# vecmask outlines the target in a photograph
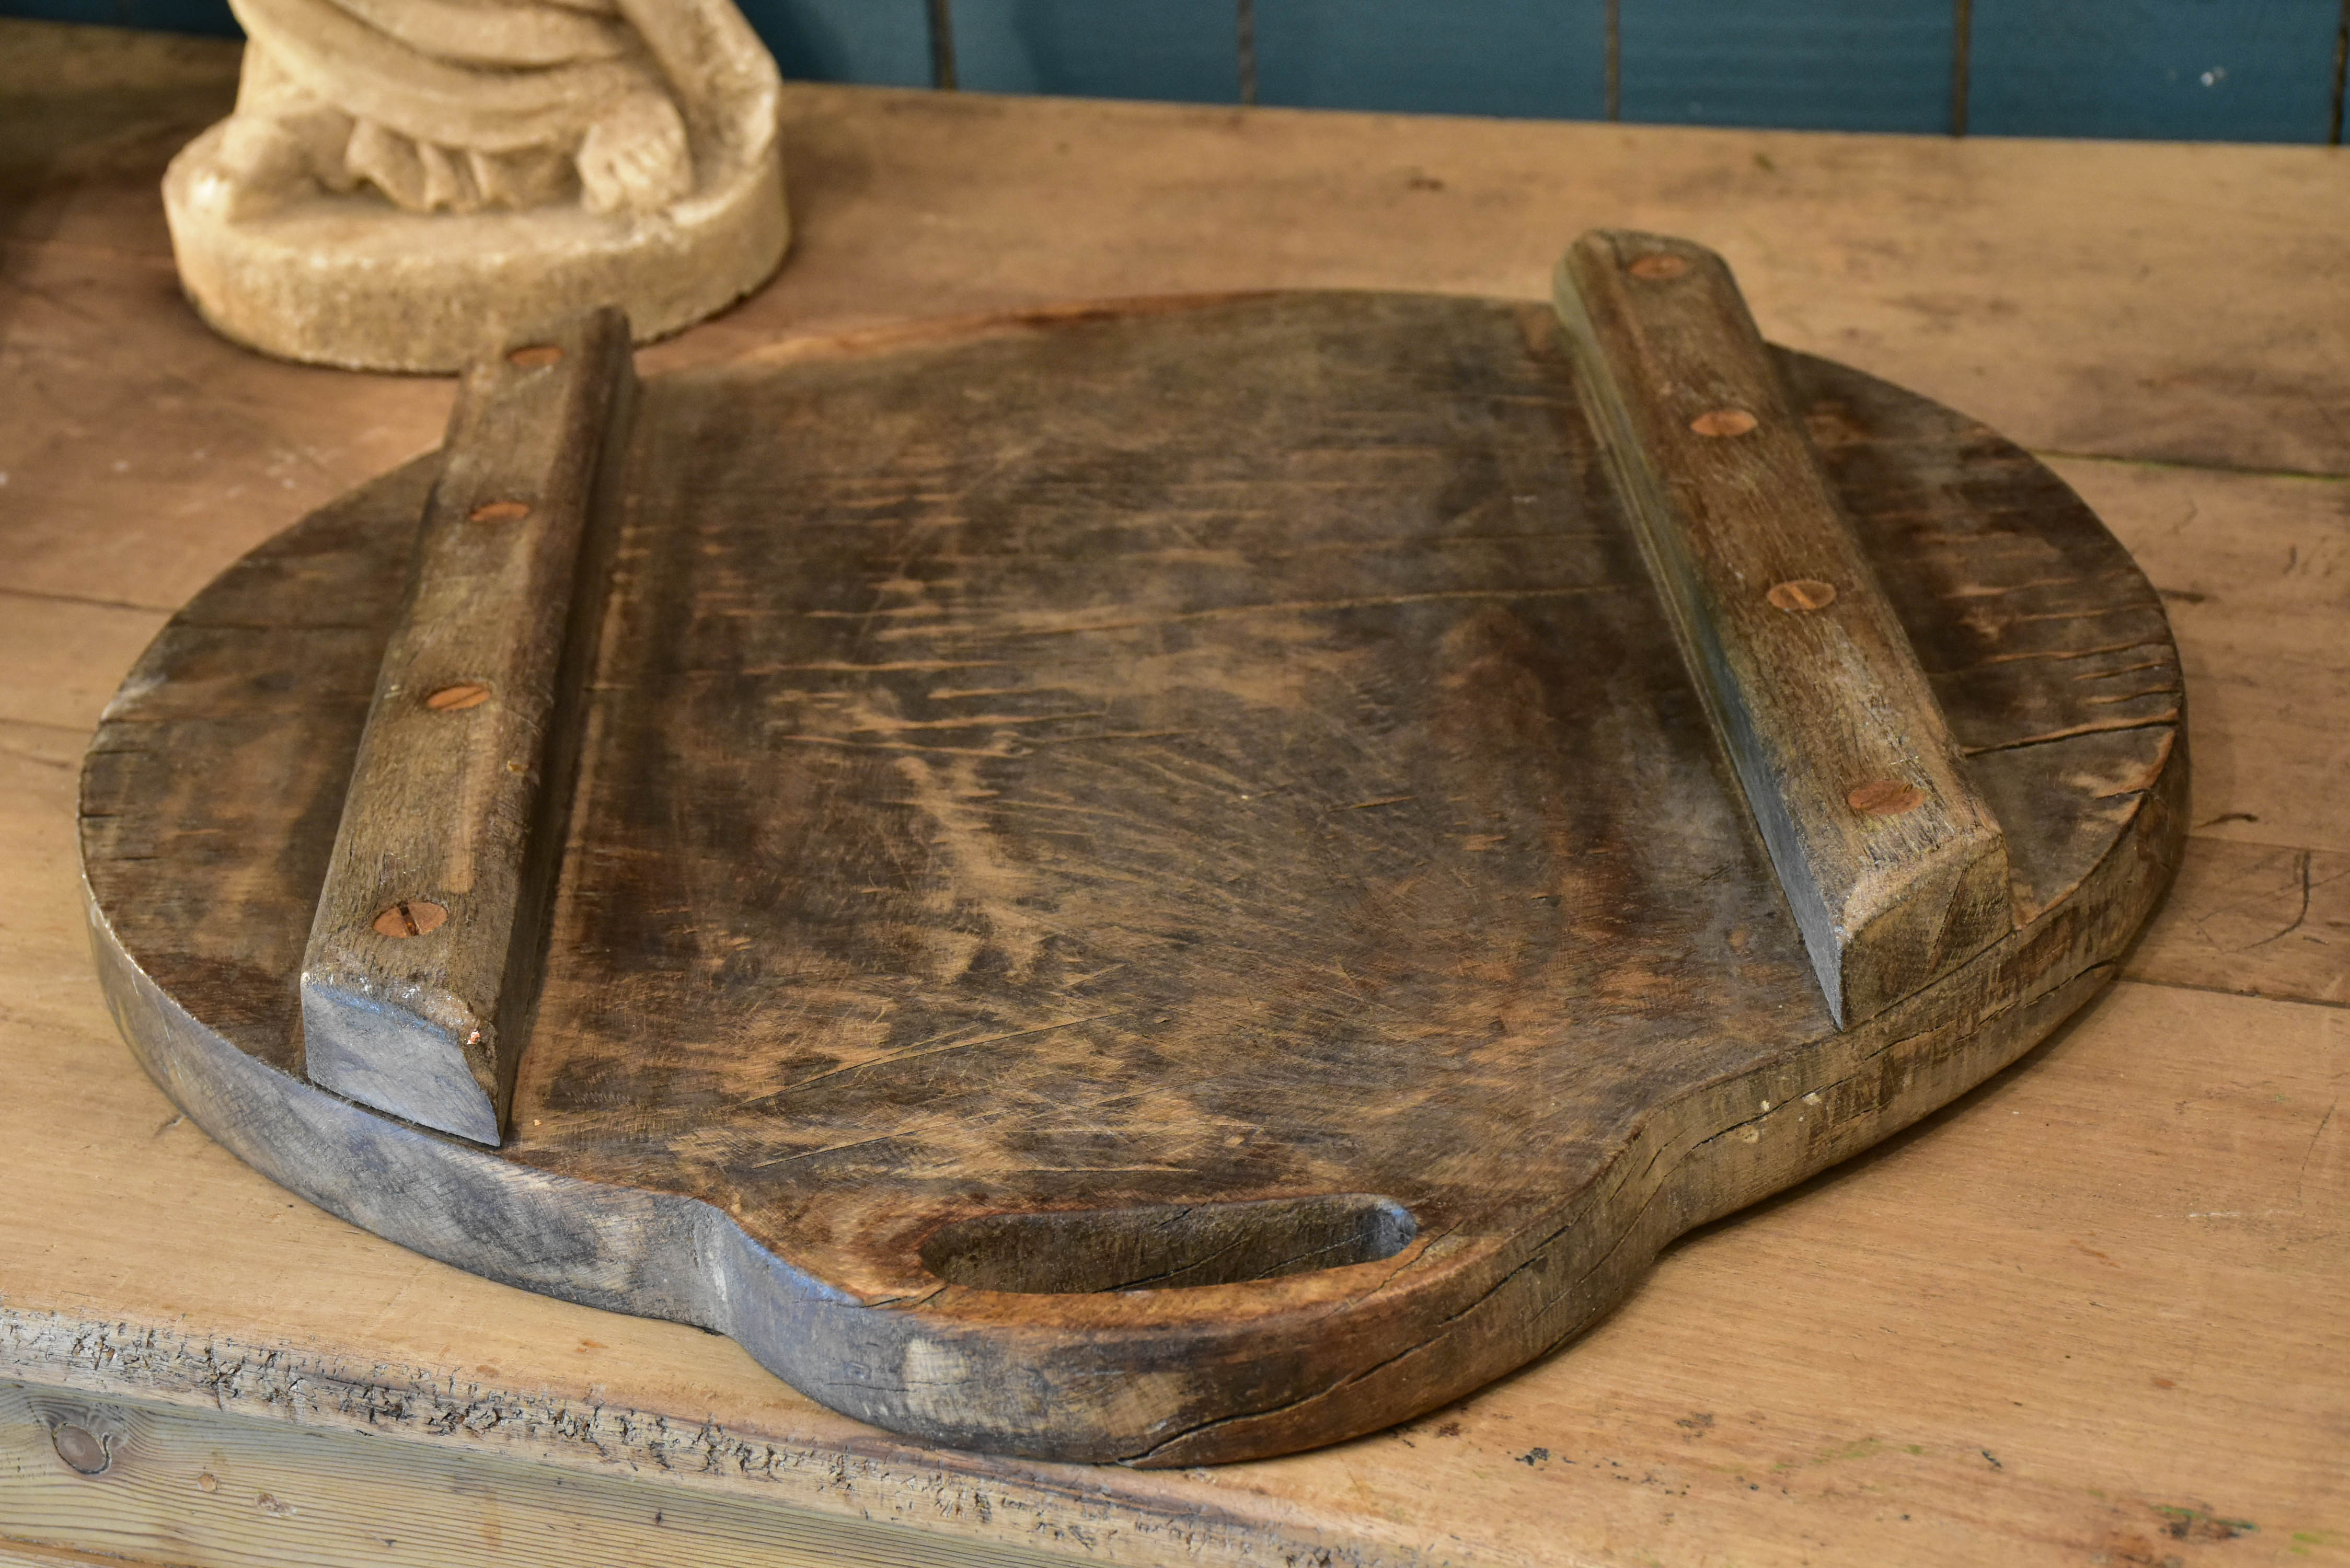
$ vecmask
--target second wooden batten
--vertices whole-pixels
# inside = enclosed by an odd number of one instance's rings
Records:
[[[466,373],[452,420],[442,475],[426,507],[409,598],[389,641],[304,960],[301,982],[305,1075],[319,1086],[425,1127],[497,1145],[543,963],[546,918],[576,757],[576,701],[593,638],[598,570],[598,472],[628,415],[632,384],[626,316],[607,308],[509,344]]]
[[[1858,1023],[2012,928],[2006,849],[1998,822],[1969,780],[1924,671],[1862,554],[1726,265],[1709,249],[1662,236],[1603,230],[1581,237],[1558,266],[1555,299],[1575,358],[1581,401],[1601,441],[1685,660],[1757,824],[1838,1025]]]

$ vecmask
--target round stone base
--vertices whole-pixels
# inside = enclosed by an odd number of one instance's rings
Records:
[[[215,124],[173,159],[162,188],[182,288],[209,324],[232,339],[281,358],[361,369],[446,372],[478,356],[501,330],[609,303],[626,309],[639,342],[672,333],[726,306],[762,284],[780,264],[790,241],[780,157],[772,144],[759,162],[725,171],[707,187],[658,213],[599,215],[575,205],[462,214],[406,213],[370,192],[305,195],[259,216],[228,217],[215,171],[224,126]]]

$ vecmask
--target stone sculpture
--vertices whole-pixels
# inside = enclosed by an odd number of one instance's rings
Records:
[[[789,240],[775,126],[780,81],[773,62],[730,0],[231,0],[248,37],[235,112],[182,150],[163,185],[182,283],[202,314],[225,335],[274,354],[357,368],[449,370],[464,362],[500,325],[609,303],[625,308],[641,339],[674,330],[733,302],[772,273]]]

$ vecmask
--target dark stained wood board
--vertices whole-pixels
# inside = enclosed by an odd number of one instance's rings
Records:
[[[1593,1321],[1670,1237],[1877,1140],[2012,1060],[2097,989],[2167,880],[2183,824],[2177,663],[2156,597],[2085,506],[1995,433],[1847,369],[1782,355],[1796,402],[2007,843],[2017,931],[1855,1029],[1836,1032],[1598,460],[1548,310],[1521,303],[1337,293],[1154,303],[843,341],[646,381],[623,474],[619,536],[546,976],[502,1150],[484,1150],[369,1113],[303,1083],[294,982],[432,462],[389,474],[251,555],[175,619],[110,709],[85,773],[85,856],[101,962],[123,1029],[154,1075],[214,1135],[286,1184],[394,1239],[499,1279],[726,1331],[811,1397],[940,1441],[1055,1457],[1179,1465],[1285,1451],[1398,1420],[1507,1371]]]

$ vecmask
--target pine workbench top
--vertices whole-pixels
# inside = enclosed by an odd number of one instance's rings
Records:
[[[1540,298],[1564,244],[1600,224],[1689,234],[1729,257],[1767,334],[1949,401],[2043,454],[2136,553],[2169,605],[2188,680],[2196,833],[2180,881],[2116,987],[2013,1069],[1866,1156],[1679,1243],[1625,1305],[1584,1339],[1460,1405],[1321,1453],[1208,1471],[1099,1470],[926,1450],[812,1406],[717,1336],[529,1296],[421,1259],[290,1198],[180,1118],[119,1043],[88,964],[75,857],[75,773],[101,705],[168,614],[242,551],[440,438],[453,384],[289,367],[216,339],[178,297],[155,184],[172,151],[229,105],[236,53],[220,43],[0,23],[0,1560],[176,1563],[739,1562],[1781,1564],[2350,1563],[2350,155],[2337,149],[2039,142],[1679,130],[1098,103],[794,86],[784,128],[798,245],[778,281],[729,315],[641,353],[649,374],[818,333],[1080,298],[1285,286],[1410,288]],[[95,1432],[106,1467],[83,1475],[56,1432]]]

